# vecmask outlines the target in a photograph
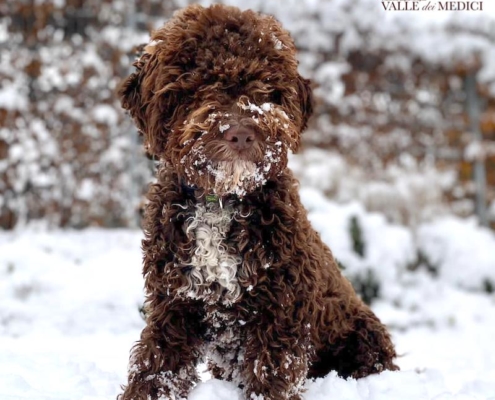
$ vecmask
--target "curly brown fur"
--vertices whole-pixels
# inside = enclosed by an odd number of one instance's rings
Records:
[[[274,18],[215,4],[209,8],[191,6],[178,13],[164,27],[153,33],[152,41],[135,65],[137,69],[123,85],[120,92],[123,107],[129,110],[144,137],[147,150],[161,161],[156,183],[150,187],[144,225],[145,237],[143,243],[147,317],[140,341],[132,348],[128,382],[119,400],[185,399],[198,378],[195,367],[199,361],[206,361],[214,377],[233,381],[242,388],[247,398],[262,396],[263,400],[300,399],[306,377],[320,377],[335,369],[343,377],[359,378],[387,369],[396,370],[393,360],[396,354],[388,332],[372,312],[356,295],[349,282],[342,276],[330,251],[311,226],[298,195],[298,184],[287,166],[287,151],[297,151],[302,133],[312,112],[310,83],[298,75],[293,40]],[[236,139],[242,129],[247,145],[239,146]]]

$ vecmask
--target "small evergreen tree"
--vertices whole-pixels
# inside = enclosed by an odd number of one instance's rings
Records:
[[[350,277],[351,282],[355,290],[366,304],[371,304],[373,300],[380,296],[380,283],[376,275],[371,267],[369,267],[355,275]],[[349,234],[351,239],[353,251],[361,258],[365,258],[366,252],[366,245],[362,228],[359,218],[354,214],[349,221]]]
[[[362,229],[358,217],[354,215],[350,220],[350,234],[352,242],[353,250],[358,255],[362,258],[364,258],[366,249]]]

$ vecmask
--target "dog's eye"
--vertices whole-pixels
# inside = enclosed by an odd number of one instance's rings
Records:
[[[273,90],[270,95],[272,103],[280,105],[282,104],[282,95],[281,91],[277,90]]]

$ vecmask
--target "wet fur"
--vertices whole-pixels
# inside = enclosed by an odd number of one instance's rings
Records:
[[[395,350],[385,327],[355,293],[349,282],[343,277],[330,251],[311,226],[298,196],[298,183],[287,166],[287,151],[296,151],[312,110],[310,83],[298,74],[293,40],[274,18],[217,4],[209,8],[191,6],[178,13],[164,27],[153,33],[151,43],[136,63],[136,72],[125,81],[120,91],[123,107],[129,111],[143,136],[147,151],[161,161],[156,183],[150,186],[144,224],[145,238],[143,242],[147,318],[146,326],[131,353],[128,382],[118,400],[185,399],[197,380],[196,364],[206,360],[214,377],[232,381],[242,388],[247,399],[262,395],[264,400],[300,400],[306,378],[320,377],[335,369],[342,377],[360,378],[386,369],[395,370]],[[261,139],[245,154],[233,154],[220,138],[226,125],[250,122]],[[254,167],[244,178],[218,178],[218,170],[223,162],[230,163],[240,158]],[[228,260],[224,270],[210,261],[215,258]],[[218,203],[206,201],[211,192],[218,196]],[[239,166],[228,166],[240,176]]]

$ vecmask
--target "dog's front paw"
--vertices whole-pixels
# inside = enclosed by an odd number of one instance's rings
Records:
[[[124,393],[117,398],[119,400],[187,400],[193,379],[183,370],[177,374],[170,371],[162,371],[158,373],[136,374],[133,376],[129,384],[125,389]]]
[[[173,373],[170,371],[163,371],[157,374],[151,375],[144,379],[152,382],[154,387],[158,388],[158,393],[157,400],[187,400],[188,395],[191,388],[191,377],[187,373],[185,368],[178,373]]]
[[[253,392],[245,398],[248,400],[279,400],[283,398],[285,400],[302,400],[302,398],[300,395],[296,394],[285,396],[283,394],[279,394],[279,397],[269,397],[266,395],[261,394],[257,394]]]
[[[391,362],[377,362],[370,366],[364,366],[360,367],[351,374],[351,378],[358,379],[366,377],[370,375],[380,373],[386,370],[395,371],[400,369],[398,366]]]

